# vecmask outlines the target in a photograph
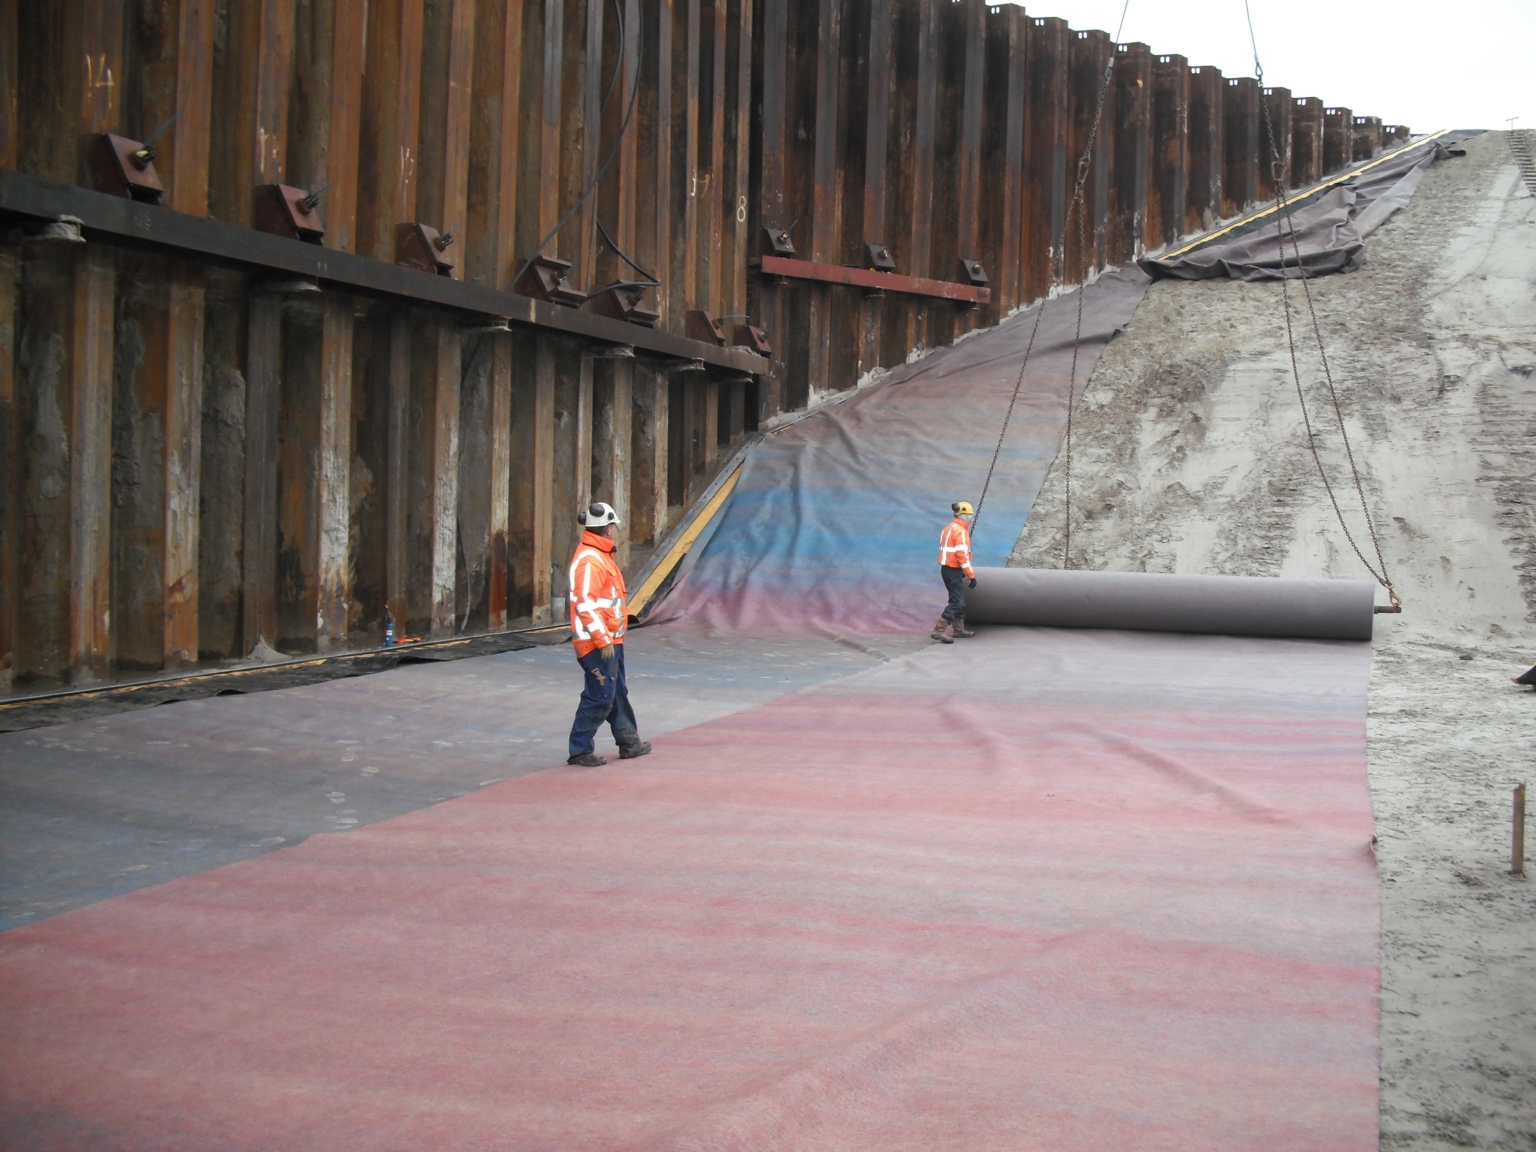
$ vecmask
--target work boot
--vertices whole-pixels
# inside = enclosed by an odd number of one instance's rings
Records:
[[[637,739],[620,745],[619,750],[620,759],[624,760],[641,757],[651,753],[652,747],[650,743]]]
[[[974,636],[975,632],[966,628],[964,616],[957,617],[953,623],[953,634],[956,639],[961,638],[969,638]]]
[[[586,767],[595,767],[604,766],[607,762],[605,757],[598,755],[593,752],[589,752],[581,755],[575,755],[568,757],[567,764]]]
[[[954,643],[952,639],[947,633],[948,621],[941,617],[937,622],[933,630],[930,635],[930,638],[946,644]]]

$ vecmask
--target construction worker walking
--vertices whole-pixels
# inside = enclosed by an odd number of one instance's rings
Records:
[[[948,594],[948,602],[931,634],[931,638],[946,643],[954,642],[947,629],[952,625],[954,638],[969,638],[976,634],[965,627],[965,593],[967,587],[975,589],[976,581],[972,560],[970,526],[974,519],[974,509],[969,502],[961,501],[951,505],[954,517],[941,533],[939,552],[940,573]]]
[[[605,721],[609,724],[622,760],[650,754],[652,746],[640,739],[636,719],[628,698],[624,660],[624,641],[627,619],[627,591],[622,573],[613,555],[618,518],[612,506],[598,501],[577,517],[585,529],[570,564],[568,595],[571,628],[576,657],[584,672],[584,685],[569,738],[568,764],[595,767],[605,765],[607,759],[595,753],[595,734]]]

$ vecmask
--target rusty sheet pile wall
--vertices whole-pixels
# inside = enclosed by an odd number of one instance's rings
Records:
[[[1267,100],[1298,185],[1372,154],[1407,131],[1106,36],[972,0],[158,0],[0,1],[0,691],[243,658],[263,642],[289,654],[375,645],[391,618],[399,635],[441,635],[559,617],[576,510],[593,498],[614,502],[627,525],[621,553],[633,568],[751,430],[1042,296],[1272,196],[1261,115]],[[1088,244],[1065,237],[1067,203],[1105,68],[1113,75],[1087,186]]]

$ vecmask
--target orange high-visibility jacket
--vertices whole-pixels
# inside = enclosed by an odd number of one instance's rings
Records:
[[[580,658],[595,650],[623,642],[627,620],[627,592],[622,572],[613,557],[615,541],[588,531],[583,534],[570,564],[568,597],[571,627],[576,656]]]
[[[967,578],[976,578],[972,563],[970,532],[966,524],[958,516],[944,528],[940,538],[939,565],[946,567],[957,567],[963,569]]]

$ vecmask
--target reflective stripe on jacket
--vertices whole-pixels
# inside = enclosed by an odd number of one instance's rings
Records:
[[[584,532],[570,564],[568,600],[573,641],[578,659],[597,649],[623,642],[627,622],[626,603],[627,592],[622,572],[612,556],[616,542],[591,532]]]
[[[968,578],[975,578],[972,560],[970,534],[968,526],[958,516],[944,528],[940,538],[939,561],[940,566],[962,568]]]

